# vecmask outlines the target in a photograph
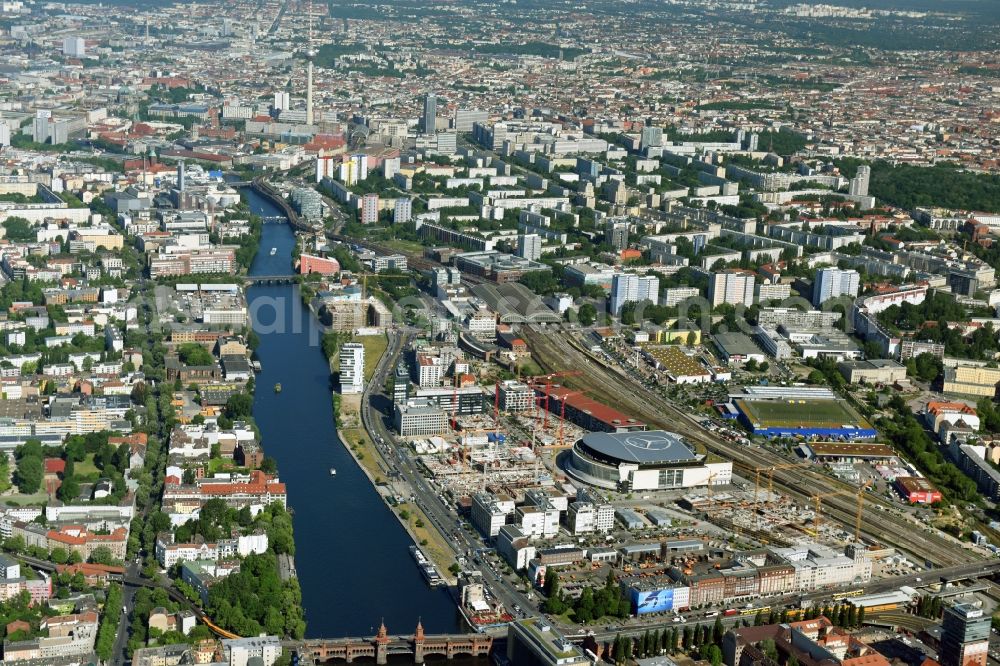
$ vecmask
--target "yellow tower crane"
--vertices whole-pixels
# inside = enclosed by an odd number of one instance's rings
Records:
[[[864,502],[864,494],[868,487],[868,483],[855,490],[841,490],[828,493],[812,495],[815,514],[813,527],[818,538],[821,521],[822,503],[822,499],[830,497],[845,495],[854,495],[856,500],[855,524],[854,537],[856,542],[860,543],[861,537],[861,527]]]

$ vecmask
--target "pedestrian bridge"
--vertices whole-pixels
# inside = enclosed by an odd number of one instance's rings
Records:
[[[425,635],[419,621],[413,636],[389,636],[384,623],[379,628],[377,635],[372,638],[311,639],[296,641],[283,641],[283,648],[296,651],[301,659],[308,658],[317,664],[338,661],[350,663],[357,659],[374,659],[376,664],[387,664],[389,657],[398,655],[412,658],[414,664],[423,664],[428,655],[444,656],[447,660],[459,656],[488,656],[493,644],[493,636],[476,634],[436,635]]]

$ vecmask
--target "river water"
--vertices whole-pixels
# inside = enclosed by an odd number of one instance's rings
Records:
[[[383,618],[390,634],[411,634],[420,618],[427,633],[454,633],[460,630],[460,617],[446,588],[428,588],[408,549],[413,542],[339,440],[334,426],[329,372],[319,344],[320,333],[314,316],[302,305],[296,288],[289,285],[262,285],[249,288],[248,298],[251,318],[261,341],[257,352],[263,368],[256,381],[254,412],[266,454],[276,459],[281,480],[287,484],[288,502],[294,513],[296,551],[295,560],[307,621],[307,637],[373,636]],[[251,275],[279,275],[291,273],[291,252],[296,239],[288,224],[265,223],[260,249],[251,268]],[[262,216],[280,215],[280,211],[247,189],[251,210]],[[283,386],[279,394],[272,389],[277,382]],[[336,468],[336,476],[329,475],[329,468]]]

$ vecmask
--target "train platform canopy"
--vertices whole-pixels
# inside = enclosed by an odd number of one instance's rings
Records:
[[[809,458],[829,461],[834,459],[843,460],[887,460],[895,457],[895,453],[892,448],[885,444],[875,443],[810,442],[809,442],[799,445],[803,452]]]
[[[897,590],[889,592],[861,596],[847,599],[847,602],[856,607],[872,608],[889,607],[895,606],[900,607],[908,605],[917,594],[917,591],[913,588],[904,586]]]
[[[559,323],[561,319],[560,315],[544,304],[540,297],[523,285],[518,283],[494,284],[484,283],[472,287],[474,295],[486,302],[491,309],[499,314],[501,323],[513,324],[528,323]]]

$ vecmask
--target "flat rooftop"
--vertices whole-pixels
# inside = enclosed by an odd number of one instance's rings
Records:
[[[804,445],[809,448],[815,456],[870,458],[886,458],[895,456],[893,449],[887,445],[876,443],[846,443],[824,442],[810,442]]]

